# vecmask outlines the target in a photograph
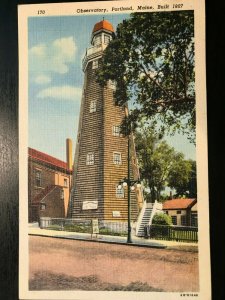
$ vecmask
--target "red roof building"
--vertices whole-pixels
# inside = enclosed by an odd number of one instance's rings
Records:
[[[31,148],[28,148],[28,156],[32,159],[37,161],[43,164],[49,165],[49,167],[52,167],[56,169],[58,168],[70,174],[72,174],[72,169],[69,169],[67,163],[56,158],[47,154]]]
[[[197,201],[197,199],[190,199],[182,198],[180,199],[176,199],[168,200],[163,203],[163,208],[164,210],[168,210],[173,209],[171,210],[178,209],[186,209],[193,206]]]
[[[71,185],[72,173],[72,167],[69,161],[65,162],[47,154],[31,148],[28,148],[28,198],[29,218],[29,222],[35,222],[39,221],[41,217],[62,218],[67,217],[68,211]]]
[[[197,208],[197,199],[179,198],[181,199],[176,199],[168,200],[163,203],[163,211],[167,214],[172,218],[173,225],[184,226],[190,226],[197,227],[198,223]]]

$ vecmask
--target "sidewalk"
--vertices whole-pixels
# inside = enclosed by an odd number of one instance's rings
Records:
[[[172,241],[156,240],[148,239],[132,236],[132,243],[127,244],[127,238],[119,236],[99,235],[96,236],[95,233],[92,238],[90,233],[81,233],[62,231],[50,230],[44,229],[40,229],[36,224],[30,224],[28,232],[30,236],[31,235],[50,237],[68,239],[88,241],[97,242],[107,243],[120,244],[131,246],[148,247],[153,248],[177,250],[197,252],[198,250],[198,243],[188,243]]]

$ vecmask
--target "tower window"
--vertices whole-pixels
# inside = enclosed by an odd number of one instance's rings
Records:
[[[94,153],[92,152],[90,153],[88,153],[87,156],[86,161],[86,165],[94,165]]]
[[[36,170],[35,173],[35,183],[37,187],[41,187],[41,171],[40,170]]]
[[[100,45],[101,43],[101,35],[100,37],[99,35],[95,37],[94,41],[94,45]]]
[[[63,200],[64,198],[64,191],[65,190],[61,189],[60,194],[60,199]]]
[[[116,190],[116,198],[124,198],[124,188],[123,187],[119,188],[118,187],[117,185]]]
[[[98,67],[98,60],[96,59],[97,60],[93,60],[92,65],[92,69],[97,69]]]
[[[97,104],[96,106],[96,100],[92,100],[90,104],[90,113],[96,112],[96,108]]]
[[[64,179],[64,187],[67,187],[68,186],[68,182],[67,179]]]
[[[110,36],[106,35],[104,35],[104,42],[105,44],[109,44],[110,40]]]
[[[108,80],[108,87],[113,90],[116,90],[116,82],[113,80]]]
[[[114,152],[113,155],[113,162],[114,164],[118,164],[118,165],[122,163],[121,157],[121,153],[117,152]]]
[[[120,130],[121,132],[120,127],[121,126],[115,125],[114,125],[113,128],[113,136],[120,136],[121,135]]]

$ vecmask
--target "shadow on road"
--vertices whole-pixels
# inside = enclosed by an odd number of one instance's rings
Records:
[[[85,276],[81,277],[68,276],[64,274],[56,274],[49,272],[38,272],[34,274],[34,276],[29,282],[29,290],[74,290],[97,291],[138,291],[147,292],[151,291],[160,292],[164,291],[161,289],[154,288],[150,286],[146,283],[138,282],[140,281],[132,282],[127,285],[122,285],[109,283],[101,281],[98,276],[94,275]]]

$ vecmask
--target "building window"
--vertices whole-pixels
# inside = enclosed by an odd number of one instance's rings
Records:
[[[37,187],[41,187],[41,171],[37,170],[35,172],[35,183]]]
[[[90,104],[90,113],[96,112],[96,100],[92,100]]]
[[[41,204],[40,206],[40,210],[45,210],[46,208],[46,204]]]
[[[66,179],[64,179],[64,187],[68,187],[68,180]]]
[[[181,214],[181,210],[177,210],[177,214]]]
[[[192,213],[191,216],[191,226],[196,227],[198,227],[198,217],[197,213]]]
[[[173,225],[177,225],[177,216],[172,216],[172,221]]]
[[[104,35],[104,43],[107,44],[110,42],[110,36],[106,35]]]
[[[168,215],[168,211],[164,212]]]
[[[94,153],[92,152],[87,154],[86,165],[94,165]]]
[[[97,69],[98,67],[98,60],[96,59],[97,60],[93,60],[92,65],[92,69]]]
[[[60,199],[63,200],[64,198],[64,190],[62,188],[60,191]]]
[[[114,125],[113,128],[112,132],[113,130],[113,136],[120,136],[121,135],[121,131],[120,126],[116,125]]]
[[[116,197],[119,198],[124,198],[124,188],[123,187],[119,188],[118,187],[117,185],[116,190]]]
[[[118,165],[122,163],[121,157],[121,153],[117,152],[114,152],[113,155],[113,163]]]
[[[182,215],[181,218],[181,226],[187,226],[187,220],[185,215]]]

